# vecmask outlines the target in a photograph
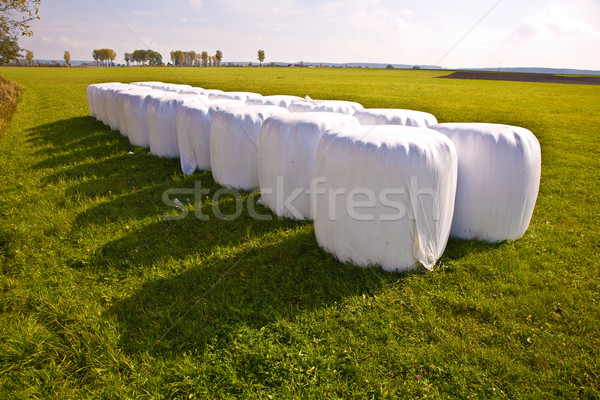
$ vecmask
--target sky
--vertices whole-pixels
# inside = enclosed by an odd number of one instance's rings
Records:
[[[266,62],[320,62],[343,63],[359,62],[420,65],[438,65],[448,68],[507,67],[544,67],[600,70],[600,0],[345,0],[42,0],[40,20],[33,23],[34,36],[19,39],[21,47],[32,50],[36,59],[61,60],[66,49],[70,52],[72,60],[91,60],[92,49],[110,47],[117,52],[117,63],[124,63],[123,54],[138,49],[152,49],[160,52],[166,62],[171,50],[205,50],[212,55],[219,49],[224,53],[223,62],[234,61],[256,62],[257,49],[265,49]]]

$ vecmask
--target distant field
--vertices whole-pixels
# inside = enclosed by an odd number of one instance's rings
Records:
[[[599,86],[435,79],[451,72],[348,69],[197,68],[193,69],[139,68],[84,69],[0,68],[0,74],[24,87],[22,103],[6,133],[0,139],[0,398],[261,398],[267,399],[377,398],[600,398],[600,232],[600,118]],[[543,164],[540,194],[530,228],[521,240],[497,245],[451,240],[435,272],[399,274],[341,264],[317,247],[312,224],[278,220],[264,222],[252,220],[246,212],[234,223],[213,219],[203,223],[191,216],[179,222],[165,222],[160,217],[174,211],[161,202],[162,192],[170,188],[192,188],[197,180],[213,192],[218,189],[209,172],[183,177],[177,161],[152,157],[88,115],[85,87],[93,82],[159,80],[212,88],[359,101],[366,107],[409,108],[433,113],[442,122],[493,122],[523,126],[534,132],[541,143]],[[233,202],[223,197],[221,210],[231,210]]]

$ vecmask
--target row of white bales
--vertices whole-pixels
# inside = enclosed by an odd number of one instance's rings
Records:
[[[541,152],[539,143],[533,134],[525,128],[485,123],[438,123],[433,115],[419,111],[396,109],[366,109],[356,102],[329,100],[320,101],[292,96],[267,96],[246,92],[227,92],[159,82],[137,82],[132,84],[110,83],[90,85],[87,90],[91,115],[128,137],[132,145],[150,148],[153,155],[180,159],[183,173],[191,174],[196,170],[211,170],[215,181],[223,186],[244,190],[260,188],[262,203],[279,216],[313,220],[318,244],[342,261],[362,266],[379,265],[385,269],[403,271],[419,265],[431,270],[444,251],[449,237],[495,242],[520,239],[529,226],[539,189],[541,169]]]

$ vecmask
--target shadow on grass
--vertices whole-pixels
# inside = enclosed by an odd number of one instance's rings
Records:
[[[135,294],[114,304],[107,314],[119,321],[122,349],[129,353],[155,353],[165,357],[179,357],[183,351],[201,352],[210,343],[224,346],[240,328],[258,329],[281,319],[291,319],[306,311],[330,306],[350,296],[373,293],[384,285],[398,280],[400,276],[374,269],[364,269],[339,263],[318,248],[311,224],[303,224],[287,230],[284,234],[274,237],[269,233],[238,246],[211,253],[181,274],[147,283]],[[223,228],[227,227],[227,222],[220,221]]]
[[[142,226],[132,227],[128,233],[106,243],[98,249],[91,259],[85,258],[70,260],[69,265],[74,268],[80,268],[92,265],[99,275],[109,274],[118,275],[135,268],[149,269],[154,266],[160,268],[166,263],[177,263],[186,259],[203,259],[220,247],[236,246],[244,242],[261,237],[269,233],[296,228],[305,224],[287,220],[279,220],[275,218],[269,222],[257,221],[250,217],[247,212],[242,213],[235,221],[223,221],[210,214],[211,205],[204,206],[205,215],[211,218],[205,222],[196,218],[191,211],[186,218],[175,221],[162,220],[168,210],[164,204],[149,206],[157,196],[159,200],[162,188],[153,188],[132,196],[123,197],[116,201],[103,204],[79,215],[73,226],[85,233],[88,225],[102,225],[113,222],[122,213],[134,223],[148,216],[156,216],[156,222],[146,223]],[[222,198],[218,205],[224,214],[231,215],[235,212],[235,201],[229,198]],[[269,211],[257,205],[257,210],[262,214],[268,215]],[[122,225],[129,223],[124,218]]]
[[[99,280],[137,275],[145,284],[134,294],[118,301],[109,308],[106,315],[120,324],[122,350],[133,353],[155,352],[176,358],[187,349],[201,350],[211,343],[224,343],[241,328],[258,329],[277,320],[294,318],[304,312],[330,306],[348,297],[375,292],[383,286],[408,276],[388,273],[375,269],[364,269],[340,263],[320,249],[316,242],[312,225],[277,219],[267,222],[253,220],[246,209],[233,223],[212,218],[204,223],[191,216],[175,222],[162,221],[160,217],[171,210],[162,201],[163,191],[175,188],[192,188],[198,179],[209,191],[209,198],[218,188],[209,172],[187,177],[181,175],[179,161],[146,156],[146,149],[135,149],[133,156],[127,153],[133,149],[126,138],[88,117],[60,121],[32,129],[29,140],[40,145],[40,161],[36,167],[48,170],[47,183],[59,182],[66,187],[65,198],[83,209],[72,223],[71,239],[87,242],[87,235],[102,242],[92,253],[69,259],[67,265],[81,270]],[[235,201],[222,197],[218,202],[221,212],[231,216],[235,209]],[[211,202],[202,200],[204,214],[210,214]],[[460,245],[451,252],[450,257],[462,257]],[[258,207],[259,214],[269,214],[265,209]],[[185,203],[185,195],[178,198]],[[95,204],[86,207],[87,201]]]
[[[31,128],[25,132],[29,137],[27,141],[31,144],[38,145],[52,145],[60,150],[67,149],[75,145],[84,146],[93,146],[99,144],[107,138],[97,134],[101,131],[105,134],[112,130],[101,122],[90,116],[84,117],[75,117],[61,120]],[[48,154],[52,151],[46,149],[43,154]]]

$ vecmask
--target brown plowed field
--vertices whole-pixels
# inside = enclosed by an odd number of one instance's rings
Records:
[[[553,83],[568,84],[600,85],[600,77],[584,76],[559,76],[551,74],[531,73],[519,73],[497,72],[473,72],[459,71],[439,78],[460,79],[483,80],[514,81],[519,82]]]

